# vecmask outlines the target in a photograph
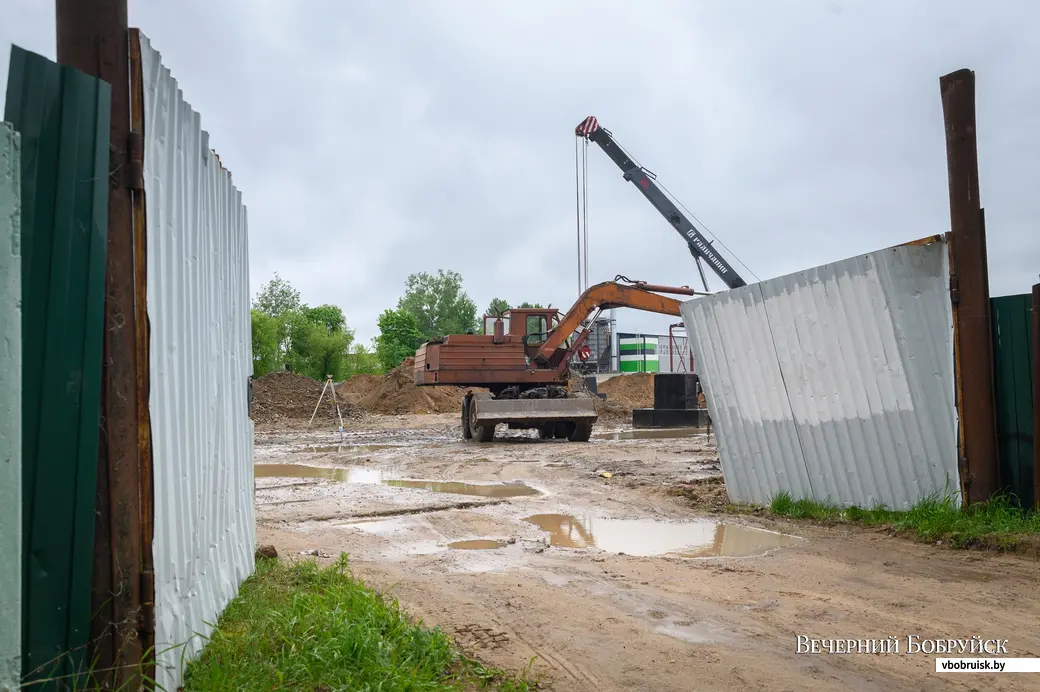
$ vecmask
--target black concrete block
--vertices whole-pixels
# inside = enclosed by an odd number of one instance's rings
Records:
[[[654,378],[654,408],[660,410],[687,409],[695,409],[697,405],[698,385],[699,379],[696,374],[686,373],[657,373]]]
[[[633,409],[633,428],[651,428],[656,427],[655,424],[654,409]]]
[[[708,426],[708,415],[706,409],[634,409],[633,414],[633,428],[670,428],[703,427]]]

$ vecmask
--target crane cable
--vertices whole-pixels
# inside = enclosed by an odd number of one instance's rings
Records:
[[[584,248],[584,265],[585,291],[589,286],[588,245],[589,240],[588,233],[588,214],[587,191],[587,173],[589,140],[583,137],[583,165],[582,182],[583,188],[582,192],[583,206]]]
[[[577,258],[578,270],[578,292],[580,296],[587,288],[589,274],[588,263],[588,227],[587,180],[588,152],[588,140],[582,137],[583,147],[575,137],[575,169],[576,191]]]
[[[575,165],[576,197],[576,211],[578,262],[578,295],[580,296],[582,292],[582,274],[581,251],[581,185],[580,176],[579,153],[580,145],[577,138],[575,138]]]

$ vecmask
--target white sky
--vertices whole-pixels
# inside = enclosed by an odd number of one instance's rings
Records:
[[[1040,76],[1039,5],[1033,2],[740,0],[716,3],[669,0],[499,3],[462,0],[392,2],[130,1],[131,23],[147,34],[196,110],[249,207],[252,293],[276,271],[301,290],[305,302],[339,304],[362,341],[375,336],[377,313],[396,304],[408,272],[456,269],[481,311],[493,297],[568,307],[577,294],[573,128],[592,114],[763,280],[949,229],[949,214],[939,76],[965,66],[976,70],[982,199],[987,215],[993,295],[1027,292],[1040,273]],[[698,275],[683,241],[595,146],[589,160],[590,268],[593,282],[620,274],[657,283],[696,285]],[[10,42],[54,58],[54,3],[43,0],[7,0],[0,30],[0,74],[5,76]],[[619,329],[666,333],[669,318],[619,310]]]

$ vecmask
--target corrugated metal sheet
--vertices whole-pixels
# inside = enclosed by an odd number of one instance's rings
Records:
[[[197,656],[218,617],[254,567],[255,530],[253,502],[252,426],[247,407],[248,378],[252,371],[249,305],[247,219],[241,195],[211,149],[198,115],[183,98],[177,84],[146,37],[140,37],[145,106],[144,163],[147,226],[147,306],[150,324],[150,409],[154,460],[155,530],[154,543],[157,683],[175,690],[182,680],[181,663]]]
[[[91,608],[91,587],[101,392],[108,201],[109,134],[111,95],[109,84],[13,46],[9,73],[5,117],[21,135],[22,408],[23,570],[23,670],[29,680],[49,679],[45,689],[57,687],[56,678],[72,688],[86,682],[76,676],[86,670]]]
[[[1034,495],[1034,445],[1036,441],[1033,411],[1033,317],[1032,294],[1024,294],[991,298],[991,305],[994,345],[994,371],[1001,478],[1003,488],[1013,494],[1022,506],[1031,508],[1036,502]]]
[[[10,123],[0,123],[0,320],[4,333],[0,343],[0,554],[5,556],[0,563],[0,627],[0,690],[14,690],[20,688],[21,668],[22,537],[22,428],[21,260],[20,247],[21,206],[20,197],[20,138]]]
[[[948,255],[945,241],[887,249],[685,303],[681,310],[718,438],[723,472],[731,502],[766,504],[779,492],[838,504],[906,508],[935,491],[959,495],[951,306],[948,289]]]

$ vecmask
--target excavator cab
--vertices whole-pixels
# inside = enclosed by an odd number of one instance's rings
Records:
[[[542,344],[548,337],[549,326],[546,314],[526,314],[524,319],[526,342],[528,346],[533,346]]]
[[[559,322],[559,311],[554,308],[515,308],[506,312],[510,334],[521,338],[527,351],[532,354],[547,340],[551,331]]]

